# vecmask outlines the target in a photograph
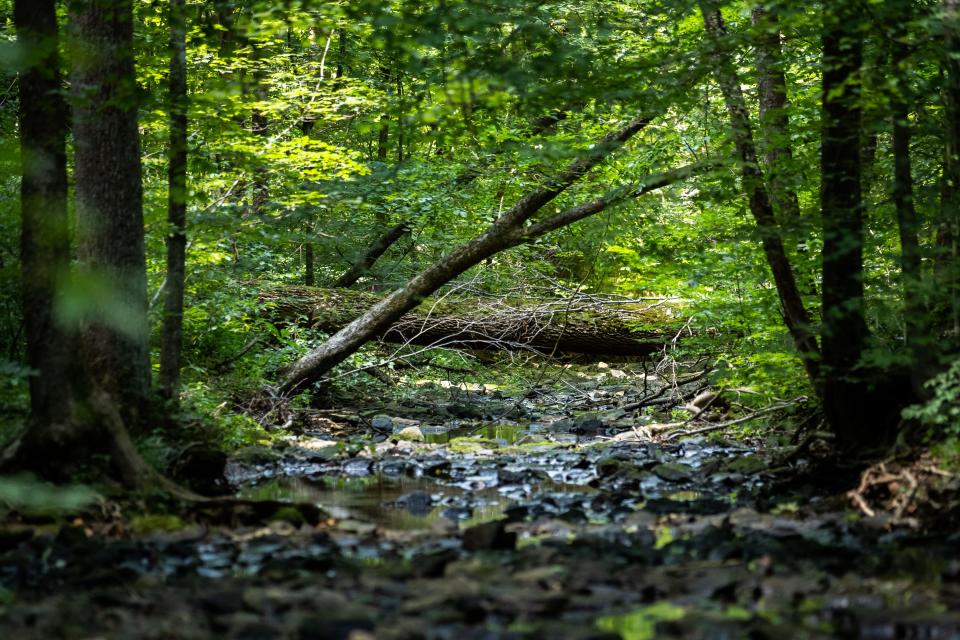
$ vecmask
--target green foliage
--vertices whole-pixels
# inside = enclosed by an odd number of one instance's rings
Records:
[[[42,515],[54,515],[75,512],[88,506],[99,498],[98,494],[88,487],[81,485],[55,486],[27,476],[12,477],[3,475],[0,479],[0,509],[14,509],[23,513]]]
[[[960,360],[955,360],[948,369],[927,382],[925,386],[929,389],[930,399],[923,403],[906,408],[903,412],[903,418],[917,420],[922,424],[931,428],[931,433],[935,439],[939,440],[946,436],[955,438],[960,437]]]

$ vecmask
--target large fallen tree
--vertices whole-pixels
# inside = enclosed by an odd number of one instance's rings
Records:
[[[536,214],[623,147],[654,119],[666,111],[681,90],[687,90],[705,71],[707,67],[685,60],[683,73],[671,83],[668,99],[664,100],[663,87],[651,87],[647,93],[648,105],[633,119],[594,142],[587,150],[521,197],[480,235],[457,247],[399,288],[385,297],[290,367],[281,386],[282,394],[293,394],[320,380],[324,375],[370,340],[385,333],[391,325],[418,306],[428,297],[475,265],[500,252],[526,243],[632,199],[713,169],[720,163],[715,159],[704,160],[651,175],[631,184],[621,186],[595,199],[538,218]]]
[[[596,355],[641,356],[655,352],[675,337],[680,327],[675,313],[662,302],[638,301],[581,295],[566,299],[516,303],[508,299],[488,298],[428,299],[381,331],[377,337],[386,342],[433,347],[452,347],[474,349],[524,349],[547,353],[571,353]],[[331,333],[341,330],[383,298],[373,294],[348,290],[287,286],[264,291],[259,298],[270,316],[276,321],[312,327]]]

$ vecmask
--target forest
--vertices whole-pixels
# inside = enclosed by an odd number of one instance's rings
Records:
[[[0,636],[12,639],[492,639],[960,638],[960,0],[0,0]]]

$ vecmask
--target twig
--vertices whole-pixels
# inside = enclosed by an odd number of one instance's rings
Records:
[[[761,416],[788,408],[790,406],[806,402],[807,396],[801,396],[790,402],[781,403],[758,410],[749,415],[729,421],[715,424],[689,431],[678,431],[665,435],[663,439],[668,442],[678,437],[696,435],[721,430],[731,426],[751,421]]]

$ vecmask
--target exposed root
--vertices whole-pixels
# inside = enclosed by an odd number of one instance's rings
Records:
[[[960,514],[960,476],[938,468],[928,452],[923,452],[920,456],[910,460],[887,459],[876,463],[868,468],[861,474],[858,486],[846,494],[855,508],[868,517],[886,516],[889,526],[903,526],[914,528],[954,522]]]

